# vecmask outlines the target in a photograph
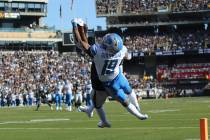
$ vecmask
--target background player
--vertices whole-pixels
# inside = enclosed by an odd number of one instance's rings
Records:
[[[91,106],[92,103],[91,96],[92,87],[91,80],[88,80],[87,84],[85,86],[86,99],[85,103],[86,101],[86,106]]]
[[[45,94],[43,86],[39,85],[38,89],[37,87],[38,91],[37,89],[35,96],[36,94],[36,100],[37,104],[36,111],[38,111],[41,105],[41,103],[46,103],[51,109],[52,110],[53,110],[52,103],[52,99],[51,102],[48,98],[48,96],[49,90],[47,94],[46,92]]]
[[[78,80],[75,86],[75,107],[76,107],[78,111],[80,111],[79,108],[79,106],[81,106],[83,100],[82,91],[82,86],[80,82]]]
[[[61,112],[62,110],[62,93],[63,85],[62,84],[58,79],[57,84],[55,87],[55,97],[56,107],[56,111],[60,110]]]
[[[69,80],[65,80],[64,83],[65,83],[64,86],[64,91],[66,99],[65,97],[66,102],[65,100],[66,106],[66,110],[68,111],[72,111],[72,101],[71,103],[72,97],[72,92],[73,86]]]

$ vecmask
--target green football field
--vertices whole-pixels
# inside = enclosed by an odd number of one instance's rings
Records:
[[[108,102],[105,104],[105,108],[108,118],[112,124],[112,128],[97,128],[98,118],[94,111],[94,117],[90,119],[84,113],[75,111],[71,112],[62,111],[62,112],[51,111],[47,106],[42,106],[39,111],[34,111],[35,107],[1,108],[0,109],[0,139],[3,140],[199,140],[200,136],[199,119],[204,117],[210,119],[210,97],[194,98],[189,97],[185,98],[161,99],[142,100],[140,103],[142,110],[151,117],[147,120],[141,121],[130,115],[118,102]]]

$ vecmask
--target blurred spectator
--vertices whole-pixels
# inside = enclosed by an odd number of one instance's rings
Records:
[[[97,15],[98,14],[139,14],[144,13],[163,12],[173,12],[192,11],[207,10],[208,8],[207,4],[208,4],[209,1],[207,0],[121,0],[123,1],[115,0],[108,0],[110,1],[104,0],[96,0]]]

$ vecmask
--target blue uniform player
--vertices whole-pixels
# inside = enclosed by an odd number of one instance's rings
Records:
[[[86,100],[86,104],[87,106],[91,106],[92,102],[91,101],[91,97],[92,85],[90,79],[85,86],[86,99],[84,100]]]
[[[123,46],[123,44],[122,40],[120,36],[116,34],[108,34],[104,37],[103,42],[102,44],[95,44],[91,47],[87,42],[82,40],[82,33],[81,36],[76,26],[77,22],[73,20],[74,32],[79,43],[87,52],[93,59],[99,79],[103,84],[103,85],[106,89],[110,93],[125,107],[126,107],[129,112],[134,115],[138,118],[142,120],[148,118],[148,115],[144,114],[141,114],[137,108],[132,104],[128,101],[126,94],[131,94],[132,90],[127,80],[124,76],[120,68],[120,65],[122,61],[127,54],[127,50],[125,46]]]
[[[68,111],[72,111],[72,101],[71,103],[72,97],[72,92],[73,86],[69,80],[65,80],[64,83],[65,81],[64,88],[63,86],[64,90],[66,99],[65,97],[65,101],[66,100],[65,102],[66,104],[66,110]]]
[[[56,111],[60,110],[61,112],[62,110],[62,89],[63,87],[61,83],[59,82],[57,82],[57,85],[55,87],[55,97],[56,107]]]

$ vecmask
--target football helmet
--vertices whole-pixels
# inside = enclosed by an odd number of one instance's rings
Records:
[[[108,34],[107,34],[103,37],[102,44],[106,49],[113,50],[116,52],[120,51],[123,47],[123,43],[122,39],[118,34],[114,33],[110,33]]]

